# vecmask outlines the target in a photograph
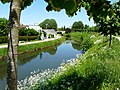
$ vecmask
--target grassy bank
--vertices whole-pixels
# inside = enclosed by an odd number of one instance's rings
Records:
[[[74,61],[73,62],[72,64],[68,65],[69,64],[64,64],[61,71],[54,74],[52,74],[52,76],[40,85],[36,86],[35,87],[36,90],[119,90],[120,88],[120,52],[119,47],[120,49],[120,43],[117,39],[113,39],[112,47],[108,47],[108,42],[107,38],[97,35],[93,35],[96,36],[91,38],[91,34],[89,37],[89,33],[87,36],[82,33],[83,39],[85,39],[86,37],[91,39],[88,40],[91,40],[93,43],[92,47],[88,49],[86,53],[81,57]],[[39,87],[40,89],[37,88]]]
[[[18,51],[19,54],[30,52],[43,49],[54,45],[60,43],[61,43],[66,39],[63,37],[61,38],[56,40],[44,42],[33,44],[26,45],[22,46],[19,46]],[[0,51],[0,57],[6,56],[7,54],[7,49],[5,48],[1,48]]]

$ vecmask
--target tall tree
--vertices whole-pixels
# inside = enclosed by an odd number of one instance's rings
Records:
[[[112,9],[114,13],[111,17],[109,16],[108,15],[106,19],[102,18],[100,18],[100,22],[98,23],[100,27],[99,31],[102,32],[100,33],[106,36],[110,35],[110,41],[109,46],[111,46],[112,40],[112,35],[120,34],[120,1],[116,3],[115,2],[112,6]]]
[[[110,36],[110,42],[111,44],[112,34],[112,33],[119,32],[118,29],[119,31],[119,26],[118,22],[120,22],[119,17],[120,19],[119,14],[120,16],[120,8],[119,10],[120,4],[120,0],[116,3],[118,4],[113,7],[115,8],[113,8],[111,3],[110,2],[112,1],[104,0],[45,0],[48,4],[49,5],[45,8],[49,11],[53,10],[58,11],[62,10],[60,9],[65,9],[67,15],[72,16],[77,14],[77,11],[80,11],[82,6],[83,7],[86,9],[87,13],[87,14],[89,17],[89,19],[93,18],[94,22],[97,23],[101,23],[100,27],[101,26],[101,28],[100,28],[101,30],[103,25],[105,29],[107,25],[107,28],[108,26],[109,31],[106,30],[108,29],[104,30],[108,32],[109,32]],[[107,17],[109,17],[111,20],[107,20]],[[102,32],[105,34],[106,34],[106,32]],[[107,21],[107,22],[106,24],[106,19]],[[105,20],[105,24],[104,22]]]
[[[46,19],[38,25],[40,25],[40,27],[42,27],[44,29],[57,29],[57,23],[55,19]]]
[[[88,29],[89,27],[89,25],[85,24],[84,29]]]
[[[65,9],[66,13],[68,16],[72,16],[77,14],[77,11],[80,11],[82,6],[83,7],[86,9],[86,10],[89,17],[89,18],[93,18],[95,22],[99,22],[99,19],[96,17],[101,17],[106,18],[108,14],[109,15],[112,16],[113,14],[110,3],[110,1],[106,0],[98,0],[100,1],[96,0],[45,0],[48,4],[49,5],[45,8],[49,11],[53,10],[58,11],[62,10],[60,9]]]
[[[3,4],[6,3],[10,3],[10,9],[9,18],[9,22],[10,22],[8,26],[8,48],[7,63],[7,90],[17,90],[17,61],[18,45],[18,36],[20,25],[20,20],[21,10],[22,10],[26,7],[30,5],[32,5],[30,4],[34,1],[32,0],[0,0]]]
[[[8,28],[9,26],[8,31],[9,29],[8,33],[9,31],[8,38],[8,49],[7,64],[8,62],[7,67],[7,90],[17,90],[17,56],[18,40],[18,34],[19,30],[18,32],[20,26],[20,22],[21,6],[21,0],[11,0],[10,5],[10,9],[9,20],[10,22]]]
[[[8,35],[7,27],[9,22],[6,18],[0,18],[0,36],[4,36]]]
[[[76,29],[74,30],[79,29],[83,29],[84,25],[83,25],[82,21],[77,21],[79,22],[74,22],[72,26],[72,29]]]

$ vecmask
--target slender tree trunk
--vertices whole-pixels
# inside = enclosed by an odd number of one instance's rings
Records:
[[[17,62],[18,46],[18,37],[19,33],[18,35],[19,32],[20,22],[21,6],[21,1],[19,0],[11,0],[10,7],[10,11],[9,20],[10,22],[9,27],[8,42],[8,50],[7,65],[7,90],[17,90]]]

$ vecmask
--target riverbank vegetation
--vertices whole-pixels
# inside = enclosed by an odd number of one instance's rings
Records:
[[[120,53],[119,49],[120,47],[120,43],[117,39],[113,38],[112,46],[110,48],[109,45],[109,39],[106,37],[96,34],[83,33],[81,34],[84,41],[86,37],[88,39],[91,40],[87,42],[92,42],[92,46],[87,50],[85,54],[76,59],[68,60],[67,62],[63,62],[59,68],[55,70],[46,70],[43,72],[38,74],[34,74],[29,78],[27,78],[24,80],[22,82],[24,86],[22,87],[22,85],[19,81],[20,84],[18,86],[19,88],[24,88],[24,89],[29,87],[29,90],[31,89],[38,90],[119,90],[120,88],[120,65]],[[71,35],[75,37],[76,38],[78,33],[72,33]],[[76,36],[76,37],[74,36],[75,34]],[[29,81],[31,83],[28,83]],[[78,37],[80,37],[79,35]],[[26,81],[27,83],[25,83]]]
[[[52,76],[52,78],[48,80],[48,82],[45,86],[46,90],[97,90],[95,89],[102,90],[115,90],[120,89],[120,53],[119,49],[120,47],[120,43],[118,40],[114,39],[113,40],[113,44],[111,48],[108,47],[108,42],[106,38],[102,37],[103,38],[101,42],[99,41],[93,43],[95,43],[92,48],[88,49],[88,51],[81,57],[75,62],[78,62],[70,66],[65,65],[66,70],[62,72],[57,73],[57,74]]]
[[[22,46],[19,46],[18,50],[18,54],[27,53],[28,52],[32,52],[38,50],[44,49],[45,48],[50,47],[63,42],[65,39],[63,36],[62,38],[50,41],[43,42],[39,43],[26,45]],[[5,48],[1,48],[0,51],[0,56],[1,58],[7,55],[7,49]]]

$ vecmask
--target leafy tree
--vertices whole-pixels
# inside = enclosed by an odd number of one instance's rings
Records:
[[[21,28],[19,31],[19,35],[22,36],[28,36],[26,35],[31,36],[37,36],[38,34],[38,32],[37,31],[33,29],[29,29],[28,27],[28,29],[24,28]]]
[[[36,30],[32,29],[28,29],[30,28],[26,29],[27,31],[27,35],[30,36],[37,36],[39,34]]]
[[[42,27],[44,29],[57,29],[57,24],[55,20],[53,19],[48,19],[44,20],[44,21],[40,23],[40,27]]]
[[[77,21],[79,22],[74,22],[72,26],[72,29],[76,30],[77,29],[83,29],[84,25],[83,25],[82,21]]]
[[[100,29],[98,30],[102,33],[100,34],[104,34],[106,36],[110,35],[110,41],[109,46],[111,46],[112,39],[112,35],[120,34],[120,1],[116,3],[115,2],[112,6],[112,9],[114,13],[111,17],[109,16],[108,15],[106,19],[102,18],[100,18],[100,22],[99,23]]]
[[[66,13],[68,16],[72,16],[77,14],[77,11],[80,11],[82,6],[83,7],[86,9],[86,10],[89,17],[90,18],[94,18],[92,19],[96,22],[99,22],[99,19],[96,17],[101,17],[106,18],[108,14],[109,15],[112,16],[113,14],[110,3],[110,1],[106,0],[98,0],[100,1],[96,0],[45,0],[48,4],[49,5],[45,8],[49,11],[53,10],[58,11],[62,10],[60,9],[65,9]]]
[[[89,27],[89,25],[85,24],[84,29],[88,29]]]
[[[97,26],[94,26],[94,32],[99,32],[99,27],[100,29],[99,25],[95,25]]]
[[[21,28],[19,31],[19,36],[26,36],[27,34],[26,29],[25,28]]]
[[[87,13],[87,14],[89,17],[90,20],[92,17],[95,23],[100,23],[100,28],[101,26],[100,30],[103,31],[103,34],[106,35],[110,34],[110,43],[111,43],[112,36],[112,32],[114,34],[117,32],[119,32],[119,24],[120,20],[119,19],[120,11],[119,6],[120,8],[120,0],[116,3],[117,4],[112,6],[111,2],[110,4],[111,1],[105,0],[98,0],[100,1],[96,0],[45,0],[48,4],[48,5],[46,9],[49,11],[53,10],[58,11],[62,10],[60,9],[65,9],[67,15],[72,16],[77,14],[77,11],[80,11],[82,6],[83,7],[86,9]],[[109,17],[110,20],[106,20],[109,19],[106,17]],[[109,44],[110,47],[111,44]],[[107,31],[108,30],[110,31]],[[106,31],[108,32],[105,32]]]
[[[7,29],[9,21],[5,18],[0,18],[0,36],[4,36],[8,35],[8,33]]]

